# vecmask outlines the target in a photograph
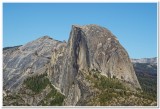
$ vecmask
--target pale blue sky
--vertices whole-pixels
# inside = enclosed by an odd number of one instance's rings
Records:
[[[45,35],[48,35],[53,38],[57,40],[68,40],[72,24],[86,25],[87,24],[95,24],[100,25],[107,28],[118,38],[120,42],[128,52],[131,58],[136,58],[157,57],[157,3],[95,3],[89,3],[85,4],[81,3],[77,4],[65,3],[61,4],[55,3],[4,3],[3,6],[3,47],[13,46],[26,44],[26,43],[36,39]]]

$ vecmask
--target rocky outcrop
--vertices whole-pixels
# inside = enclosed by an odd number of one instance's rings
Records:
[[[67,45],[63,46],[63,50],[57,51],[52,57],[51,61],[51,65],[49,68],[49,74],[54,78],[51,78],[52,83],[61,90],[61,92],[65,94],[67,96],[66,100],[65,105],[76,105],[77,102],[82,98],[84,98],[91,94],[90,93],[89,89],[87,89],[88,87],[83,79],[78,79],[82,77],[80,76],[80,72],[89,72],[93,70],[95,70],[102,73],[101,74],[101,75],[105,75],[106,77],[113,78],[117,78],[121,80],[125,81],[132,85],[135,88],[141,88],[138,81],[136,76],[132,65],[128,55],[126,51],[120,44],[118,40],[110,31],[105,28],[95,25],[89,25],[83,26],[73,25],[71,31],[69,40]],[[84,94],[84,88],[85,86],[87,91],[86,90],[87,95]]]

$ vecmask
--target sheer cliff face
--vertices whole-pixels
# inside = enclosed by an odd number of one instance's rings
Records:
[[[100,71],[98,72],[102,72],[102,74],[112,78],[113,76],[119,79],[121,79],[127,81],[131,83],[135,86],[140,87],[137,80],[136,76],[128,55],[124,48],[121,46],[117,38],[108,30],[104,28],[100,27],[96,25],[88,25],[86,26],[73,26],[72,30],[71,39],[74,38],[76,38],[78,42],[77,45],[74,46],[75,49],[74,49],[77,54],[77,62],[79,70],[89,68],[90,70],[94,69]]]
[[[87,84],[83,78],[81,74],[81,73],[85,72],[89,72],[93,70],[100,72],[101,72],[101,75],[104,75],[110,78],[117,78],[121,80],[125,81],[130,84],[135,88],[141,88],[138,81],[128,55],[126,51],[120,44],[118,40],[110,31],[105,28],[96,25],[92,25],[80,26],[74,25],[73,24],[68,43],[65,47],[64,45],[62,51],[58,51],[52,56],[49,74],[55,79],[51,78],[50,78],[53,84],[60,89],[62,93],[66,94],[66,98],[65,105],[77,105],[77,104],[80,100],[85,99],[91,93],[89,89],[89,86],[85,85]]]

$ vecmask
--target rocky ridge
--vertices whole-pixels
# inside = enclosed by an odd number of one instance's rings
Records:
[[[25,79],[30,76],[43,73],[45,72],[47,67],[46,67],[50,60],[54,47],[59,45],[63,43],[62,42],[54,40],[51,38],[47,36],[42,37],[34,41],[28,43],[22,46],[14,47],[13,47],[9,49],[3,50],[3,77],[4,83],[3,81],[3,86],[5,90],[16,91],[19,89]]]
[[[134,63],[147,63],[156,64],[157,62],[157,58],[155,57],[153,58],[147,58],[135,59],[131,59],[131,62]]]

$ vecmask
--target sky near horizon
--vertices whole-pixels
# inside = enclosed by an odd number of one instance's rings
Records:
[[[74,24],[84,25],[89,24],[96,24],[104,27],[110,30],[119,40],[122,45],[127,51],[131,58],[138,58],[157,57],[157,3],[76,3],[45,3],[3,3],[3,47],[6,47],[19,45],[23,45],[40,37],[47,35],[54,39],[62,41],[64,40],[68,41],[70,32],[71,30],[71,26]]]

